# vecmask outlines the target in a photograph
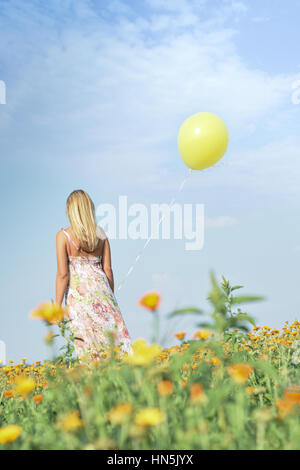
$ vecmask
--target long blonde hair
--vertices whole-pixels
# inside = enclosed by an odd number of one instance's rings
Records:
[[[79,250],[91,253],[96,249],[99,241],[97,234],[97,227],[95,217],[95,209],[94,204],[89,195],[84,190],[74,190],[68,197],[66,203],[66,210],[72,230],[79,241]]]

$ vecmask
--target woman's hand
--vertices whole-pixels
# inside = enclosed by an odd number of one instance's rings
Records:
[[[56,248],[57,264],[56,287],[56,304],[62,305],[63,300],[66,289],[69,281],[68,256],[66,242],[66,238],[62,231],[58,231],[56,238]]]
[[[102,267],[105,274],[107,278],[112,291],[113,293],[114,291],[114,280],[112,268],[111,263],[111,254],[110,245],[108,239],[106,238],[104,242],[103,252],[102,263]]]

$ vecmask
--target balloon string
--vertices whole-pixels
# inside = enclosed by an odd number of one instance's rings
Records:
[[[135,266],[143,254],[146,248],[150,242],[153,238],[153,232],[152,230],[152,234],[149,236],[144,245],[140,251],[137,255],[134,262],[130,267],[127,273],[118,287],[117,290],[118,291],[123,287],[126,281],[132,272],[134,270]],[[175,202],[180,192],[181,192],[185,185],[188,179],[192,172],[192,169],[189,169],[189,171],[187,175],[183,180],[180,185],[175,195],[167,206],[171,209]],[[159,227],[165,218],[166,216],[166,212],[159,220],[157,227],[158,226]]]

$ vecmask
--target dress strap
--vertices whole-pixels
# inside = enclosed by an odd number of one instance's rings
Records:
[[[72,239],[67,231],[63,228],[61,229],[67,237],[69,242],[69,246],[71,250],[71,243],[72,243],[74,247],[78,250],[79,250],[79,248]]]

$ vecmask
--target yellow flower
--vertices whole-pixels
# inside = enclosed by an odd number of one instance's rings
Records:
[[[210,364],[216,365],[220,365],[221,362],[219,358],[217,357],[212,357],[210,361],[212,363]]]
[[[186,334],[186,332],[177,332],[179,333],[175,333],[174,335],[177,339],[182,340],[183,340]]]
[[[33,318],[38,318],[43,320],[49,323],[55,324],[56,323],[63,320],[67,313],[65,309],[61,306],[52,302],[48,303],[43,303],[36,309],[32,311],[31,310],[30,317]]]
[[[154,426],[159,424],[164,421],[165,417],[163,413],[157,408],[151,408],[149,407],[138,411],[135,417],[135,423],[140,426]]]
[[[128,417],[132,410],[132,405],[129,403],[121,403],[107,413],[107,416],[109,420],[113,424],[118,425],[123,423]]]
[[[253,371],[253,369],[250,365],[242,363],[238,363],[236,364],[228,367],[228,372],[232,379],[237,383],[241,384],[246,382]]]
[[[63,430],[67,432],[72,432],[83,426],[83,421],[78,417],[79,413],[78,411],[74,411],[69,413],[63,418],[61,422]]]
[[[208,330],[203,329],[195,332],[193,336],[194,338],[198,338],[202,340],[205,340],[210,338],[215,335],[214,334],[214,333]]]
[[[124,359],[125,362],[130,363],[136,365],[146,365],[153,361],[160,353],[161,355],[162,350],[160,346],[156,344],[152,344],[148,345],[144,339],[139,339],[134,342],[132,346],[133,352],[127,355]]]
[[[153,311],[158,309],[160,304],[161,298],[160,294],[156,292],[148,292],[141,297],[138,302],[139,305],[151,311]]]
[[[161,381],[157,386],[158,393],[161,395],[169,395],[173,390],[173,385],[171,381],[165,380],[163,381]]]
[[[35,384],[34,380],[29,377],[23,376],[17,376],[15,380],[15,389],[16,393],[25,397],[35,388]]]
[[[0,443],[3,444],[14,442],[21,434],[22,432],[22,427],[17,425],[8,425],[1,428],[0,429]]]

